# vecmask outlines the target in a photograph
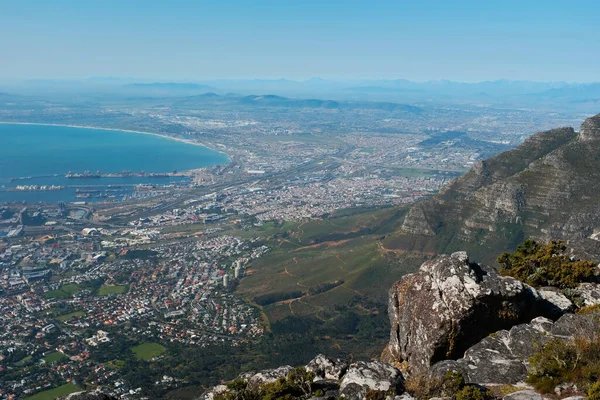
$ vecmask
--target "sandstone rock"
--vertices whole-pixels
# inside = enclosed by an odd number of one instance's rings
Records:
[[[314,372],[316,376],[315,381],[328,379],[329,380],[339,380],[344,374],[348,368],[348,363],[339,359],[332,359],[320,354],[308,363],[306,367],[308,371]]]
[[[403,393],[405,394],[395,396],[394,399],[395,400],[414,400],[414,396],[413,398],[410,394],[406,393]]]
[[[526,381],[529,367],[528,360],[538,348],[552,338],[558,338],[568,340],[578,336],[591,337],[600,329],[600,322],[597,314],[580,315],[574,314],[565,314],[555,322],[542,317],[535,318],[528,324],[521,324],[513,327],[509,330],[503,330],[496,332],[480,341],[465,352],[464,357],[457,360],[446,360],[433,365],[429,372],[432,376],[442,376],[448,371],[458,371],[462,373],[467,383],[488,384],[516,384]]]
[[[559,289],[551,287],[546,287],[538,290],[541,297],[549,303],[556,307],[558,313],[563,313],[571,311],[574,309],[574,305]]]
[[[402,374],[399,370],[388,364],[380,361],[373,361],[371,362],[359,362],[351,364],[342,379],[340,386],[340,392],[343,397],[350,399],[362,400],[365,399],[367,393],[371,390],[386,392],[391,391],[395,394],[404,392],[404,379]]]
[[[576,393],[578,392],[578,388],[576,384],[571,382],[569,383],[563,383],[555,387],[554,392],[555,392],[557,396],[563,396],[567,394]]]
[[[277,368],[273,369],[264,370],[256,373],[254,372],[244,373],[239,376],[239,378],[246,380],[251,388],[256,388],[267,383],[275,382],[281,377],[285,377],[294,369],[290,366],[282,366]]]
[[[578,298],[581,306],[591,306],[600,304],[600,285],[592,283],[582,283],[575,288],[571,290],[572,295]]]
[[[418,205],[413,207],[409,211],[409,215],[405,219],[402,226],[402,230],[408,233],[419,235],[434,236],[435,234],[431,226],[427,220],[424,209]]]
[[[199,398],[199,400],[213,400],[216,395],[223,393],[228,389],[225,385],[218,385],[208,389],[208,390],[203,393],[202,394]]]
[[[520,391],[512,393],[503,397],[502,400],[547,400],[539,394],[531,390],[522,390],[524,391]]]
[[[381,356],[384,361],[405,365],[410,372],[426,372],[433,363],[446,359],[460,358],[468,348],[493,332],[526,322],[540,315],[556,316],[557,307],[545,301],[535,289],[513,278],[500,276],[494,269],[469,262],[466,252],[458,252],[448,256],[440,256],[423,264],[418,273],[406,275],[390,289],[388,310],[391,324],[390,342]]]
[[[585,120],[581,127],[579,135],[579,141],[585,141],[600,140],[600,114],[593,117],[591,117]]]

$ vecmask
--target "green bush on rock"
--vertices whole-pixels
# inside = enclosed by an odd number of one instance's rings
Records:
[[[551,393],[558,384],[571,382],[576,383],[579,388],[592,390],[595,386],[591,385],[600,378],[600,338],[595,337],[591,338],[579,338],[574,340],[552,339],[542,346],[530,359],[531,368],[528,380],[538,391],[545,393]],[[596,392],[600,398],[600,386]]]
[[[463,376],[460,372],[454,371],[449,371],[442,377],[432,377],[427,375],[413,376],[409,377],[406,382],[407,391],[418,400],[423,400],[435,397],[448,398],[454,400],[488,400],[492,398],[491,394],[485,389],[474,385],[466,384]]]
[[[596,265],[593,261],[573,260],[565,253],[566,249],[564,242],[558,241],[552,241],[544,246],[532,240],[527,240],[517,248],[514,253],[503,253],[497,260],[501,267],[501,275],[510,276],[535,287],[546,286],[555,286],[562,289],[575,287],[580,283],[594,280],[594,270]]]
[[[286,399],[305,398],[309,397],[312,392],[312,383],[315,376],[313,372],[307,371],[305,367],[298,367],[293,370],[285,377],[280,377],[277,381],[264,384],[257,388],[251,388],[246,380],[242,379],[236,379],[227,384],[227,388],[225,392],[214,395],[214,400],[269,400]]]

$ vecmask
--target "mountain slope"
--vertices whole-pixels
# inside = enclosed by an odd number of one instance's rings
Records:
[[[442,190],[438,195],[414,205],[407,214],[399,231],[384,241],[385,248],[442,252],[464,249],[475,252],[480,259],[490,261],[490,255],[513,248],[525,238],[532,237],[543,240],[556,239],[570,240],[583,254],[600,259],[600,243],[592,238],[600,225],[600,114],[586,120],[578,133],[571,128],[562,128],[535,134],[520,146],[488,160],[479,162],[474,168]]]
[[[369,110],[378,110],[390,112],[404,112],[414,114],[419,114],[423,112],[423,109],[410,105],[390,102],[352,101],[340,101],[316,99],[289,98],[271,94],[261,95],[250,95],[246,96],[226,95],[221,96],[213,93],[207,93],[202,95],[190,96],[180,99],[172,105],[177,108],[194,107],[203,107],[217,105],[227,105],[231,107],[241,106],[248,107],[279,108],[331,109],[332,110],[356,110],[360,109]]]

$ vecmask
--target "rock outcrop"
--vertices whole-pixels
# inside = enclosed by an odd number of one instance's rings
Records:
[[[570,290],[572,296],[578,300],[581,306],[594,306],[600,304],[600,285],[593,283],[581,283],[575,288]]]
[[[350,399],[362,399],[366,398],[367,393],[371,390],[387,393],[391,391],[395,394],[404,392],[404,378],[400,371],[389,364],[379,361],[372,362],[358,362],[350,365],[348,370],[341,380],[340,389],[340,394],[344,397]]]
[[[525,382],[529,372],[529,358],[537,351],[539,347],[553,338],[567,340],[579,337],[594,337],[600,329],[600,320],[597,314],[565,314],[555,322],[542,317],[536,318],[527,324],[521,324],[513,327],[509,330],[501,330],[492,334],[473,346],[467,349],[463,357],[457,360],[448,360],[439,362],[431,367],[430,374],[442,377],[448,370],[460,371],[467,382],[481,384],[515,384]]]
[[[404,393],[404,378],[400,370],[385,362],[377,361],[349,363],[343,360],[329,358],[323,355],[318,355],[305,366],[306,370],[313,372],[315,376],[313,380],[312,390],[315,394],[319,390],[324,398],[345,398],[349,400],[365,400],[369,392],[376,392],[391,396]],[[255,390],[267,383],[275,382],[281,377],[286,377],[293,368],[288,366],[278,368],[241,374],[238,378],[248,382],[248,387]],[[226,385],[217,385],[201,395],[200,400],[213,400],[217,394],[223,393],[228,390]]]
[[[581,141],[591,141],[600,140],[600,114],[595,116],[587,119],[582,125],[580,130],[579,139]]]
[[[307,364],[306,369],[315,373],[315,381],[322,380],[340,380],[344,375],[348,369],[348,364],[346,361],[339,359],[332,359],[320,354]]]
[[[436,253],[450,252],[466,248],[479,260],[490,262],[501,252],[513,249],[524,237],[546,241],[551,239],[569,241],[578,258],[600,258],[600,199],[597,195],[600,189],[600,114],[585,120],[578,134],[573,128],[561,128],[535,134],[518,147],[478,163],[468,172],[448,185],[436,195],[417,203],[409,209],[398,232],[383,245],[389,249],[432,251]]]
[[[249,386],[252,388],[256,388],[265,384],[270,383],[277,381],[281,377],[286,377],[294,368],[290,366],[280,366],[282,367],[255,372],[243,373],[238,377],[248,382]]]
[[[529,321],[538,316],[559,317],[567,306],[558,295],[547,296],[559,301],[558,305],[545,300],[537,290],[513,278],[501,276],[493,269],[470,262],[465,252],[460,252],[447,256],[440,256],[423,264],[417,273],[406,275],[391,288],[389,296],[389,316],[391,325],[390,340],[381,358],[413,373],[425,373],[433,363],[443,360],[461,358],[466,350],[491,333]]]

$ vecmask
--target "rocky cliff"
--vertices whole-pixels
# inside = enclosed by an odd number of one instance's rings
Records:
[[[470,262],[466,253],[459,252],[448,256],[441,256],[422,265],[417,273],[406,275],[391,288],[389,295],[390,341],[383,353],[382,359],[397,364],[412,373],[425,373],[433,363],[441,360],[458,358],[470,347],[491,333],[529,321],[538,316],[559,317],[562,309],[532,287],[510,277],[499,276],[494,269]]]
[[[583,255],[596,258],[600,255],[600,162],[600,115],[585,120],[578,134],[573,128],[562,128],[535,134],[518,147],[477,164],[467,173],[450,184],[437,195],[413,206],[406,215],[399,232],[384,244],[389,248],[406,248],[439,252],[445,252],[466,249],[483,261],[492,261],[484,258],[513,248],[525,238],[536,238],[541,240],[560,239],[572,241],[576,249]]]

